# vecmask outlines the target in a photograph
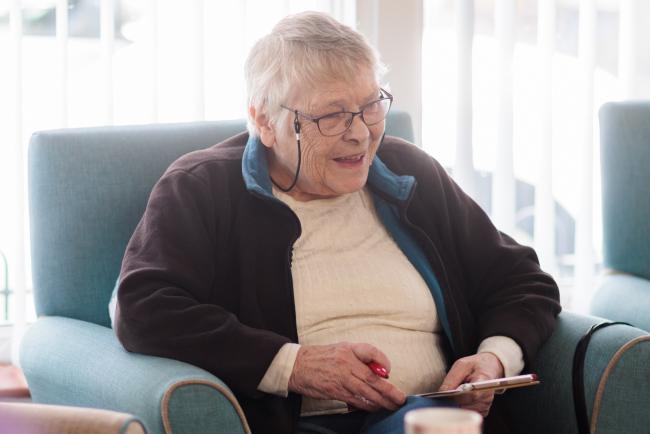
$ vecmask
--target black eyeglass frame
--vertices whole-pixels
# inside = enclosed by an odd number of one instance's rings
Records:
[[[284,105],[280,105],[281,108],[288,110],[299,116],[315,123],[321,135],[328,137],[334,137],[343,134],[349,130],[353,123],[356,116],[360,116],[360,117],[366,126],[370,126],[375,125],[386,119],[393,102],[393,95],[381,87],[379,92],[383,95],[378,99],[370,102],[361,107],[359,111],[355,112],[347,111],[341,111],[329,113],[321,116],[315,117],[295,109],[293,109]],[[335,115],[339,115],[342,114],[350,114],[352,115],[345,130],[332,134],[326,134],[322,132],[319,121],[323,119]],[[363,115],[364,110],[373,104],[380,102],[385,100],[389,100],[389,105],[387,109],[384,118],[371,124],[367,123]]]

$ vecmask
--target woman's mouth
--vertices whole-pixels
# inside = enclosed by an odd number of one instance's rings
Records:
[[[361,154],[358,154],[350,156],[334,158],[334,161],[338,163],[340,166],[348,168],[355,168],[362,165],[365,157],[365,153]]]

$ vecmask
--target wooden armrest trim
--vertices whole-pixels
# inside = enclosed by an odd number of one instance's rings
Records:
[[[211,381],[198,379],[196,380],[187,380],[178,382],[169,387],[163,396],[161,408],[164,429],[166,434],[173,434],[171,423],[169,417],[169,402],[174,391],[180,387],[188,385],[205,385],[213,388],[226,397],[233,407],[240,419],[245,434],[252,434],[242,408],[233,394],[220,384]]]
[[[597,424],[603,397],[609,376],[616,366],[618,362],[629,349],[642,342],[650,341],[650,335],[646,336],[640,336],[631,340],[624,345],[616,352],[607,365],[602,375],[595,395],[593,408],[591,416],[590,433],[592,434],[596,434]]]

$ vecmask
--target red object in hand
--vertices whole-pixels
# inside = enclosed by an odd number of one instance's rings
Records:
[[[377,375],[388,380],[389,376],[387,369],[384,367],[378,363],[374,362],[370,362],[369,364],[368,362],[368,367]]]

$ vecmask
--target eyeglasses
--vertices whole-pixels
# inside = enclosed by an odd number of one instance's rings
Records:
[[[380,89],[380,98],[361,107],[358,112],[343,111],[332,113],[317,117],[314,117],[283,105],[281,107],[297,114],[304,118],[316,123],[320,133],[324,136],[335,136],[345,133],[351,126],[355,116],[360,116],[361,119],[368,127],[379,123],[385,119],[389,111],[393,101],[393,96],[384,89]]]

